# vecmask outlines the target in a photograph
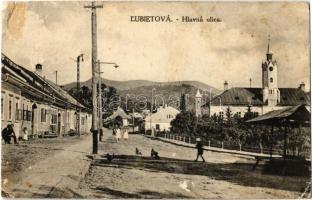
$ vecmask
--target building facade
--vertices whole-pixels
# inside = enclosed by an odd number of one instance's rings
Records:
[[[145,130],[151,130],[151,129],[159,131],[169,131],[171,127],[171,124],[170,124],[173,119],[175,119],[176,115],[180,113],[177,109],[170,106],[165,105],[164,107],[161,107],[157,109],[157,112],[150,115],[145,118],[144,121]]]
[[[78,121],[77,118],[77,111],[81,111],[79,123],[80,123],[80,133],[89,132],[92,118],[89,110],[78,102],[64,90],[53,82],[46,79],[42,76],[42,65],[38,64],[35,72],[29,70],[15,63],[2,53],[1,102],[1,125],[2,129],[9,124],[13,124],[16,135],[18,137],[22,136],[22,129],[26,127],[31,136],[38,136],[46,134],[54,134],[60,136],[66,134],[71,130],[76,130]]]

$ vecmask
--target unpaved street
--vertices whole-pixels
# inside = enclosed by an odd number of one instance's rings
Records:
[[[38,198],[51,197],[82,197],[74,191],[77,190],[79,181],[84,175],[89,166],[89,162],[86,157],[91,148],[91,135],[84,135],[80,138],[74,137],[47,139],[40,139],[31,141],[17,145],[2,145],[2,182],[3,186],[2,190],[10,194],[11,197],[18,197],[29,198],[34,197]]]
[[[255,162],[254,158],[221,153],[205,152],[206,163],[198,162],[193,162],[196,154],[195,149],[178,146],[147,138],[141,135],[130,135],[129,140],[116,142],[113,138],[111,131],[105,131],[104,142],[100,142],[100,156],[93,161],[88,173],[80,185],[81,189],[89,192],[87,197],[92,198],[198,198],[298,198],[305,186],[309,178],[297,177],[286,177],[269,175],[265,175],[261,173],[262,166],[257,167],[256,171],[251,171],[252,167]],[[150,153],[152,147],[159,152],[161,160],[154,160],[150,158]],[[115,154],[115,158],[110,163],[103,155],[106,153]],[[135,156],[135,150],[136,146],[143,154],[143,156]]]
[[[3,189],[13,197],[21,197],[28,198],[32,197],[71,198],[254,198],[298,198],[306,185],[309,177],[287,177],[268,175],[261,173],[262,163],[254,171],[250,171],[255,161],[252,157],[212,152],[205,152],[206,163],[200,162],[193,162],[196,154],[195,149],[174,145],[140,135],[130,135],[129,140],[123,140],[116,142],[112,135],[111,130],[105,130],[103,142],[99,142],[99,154],[92,159],[89,155],[91,150],[91,135],[86,135],[79,138],[74,137],[49,139],[33,141],[29,144],[11,145],[2,145],[2,177]],[[160,154],[160,161],[150,158],[151,147],[155,149]],[[107,153],[114,154],[114,159],[110,162],[103,156]],[[139,156],[135,155],[135,148],[139,149],[143,155]]]

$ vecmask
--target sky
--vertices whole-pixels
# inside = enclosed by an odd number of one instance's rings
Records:
[[[98,60],[109,62],[116,62],[120,67],[116,69],[110,65],[102,65],[103,78],[122,81],[127,80],[175,81],[186,80],[195,80],[203,82],[219,89],[223,89],[223,83],[226,79],[230,87],[248,86],[251,77],[253,87],[261,87],[261,64],[265,59],[269,34],[271,39],[270,48],[278,65],[278,81],[279,87],[297,87],[302,82],[306,82],[306,89],[310,88],[310,74],[309,7],[308,3],[288,2],[270,3],[224,2],[220,3],[206,2],[196,3],[190,2],[96,2],[104,7],[97,10],[98,42]],[[58,70],[58,84],[65,84],[76,80],[76,58],[79,54],[84,53],[84,61],[81,65],[81,81],[91,78],[91,10],[83,8],[89,2],[64,2],[48,1],[46,2],[8,2],[2,4],[2,52],[18,64],[32,70],[37,63],[43,64],[44,73],[48,79],[55,80],[55,70]],[[172,23],[158,22],[130,22],[130,16],[169,16],[174,19]],[[185,23],[174,20],[183,16],[208,18],[213,17],[220,18],[222,22],[216,23]]]

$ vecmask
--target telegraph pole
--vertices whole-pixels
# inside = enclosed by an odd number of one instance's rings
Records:
[[[102,86],[101,77],[101,73],[100,62],[99,59],[97,63],[98,67],[99,78],[98,82],[99,86],[99,92],[98,97],[99,97],[98,101],[99,109],[99,127],[100,141],[102,141],[102,128],[103,124],[102,115],[102,93],[101,84]]]
[[[57,75],[58,71],[56,69],[55,73],[56,79],[56,86],[57,84]]]
[[[97,122],[97,78],[96,74],[97,70],[97,30],[96,13],[96,9],[99,8],[103,8],[103,5],[95,5],[95,2],[92,2],[92,4],[87,6],[84,6],[84,8],[88,8],[92,10],[91,19],[92,28],[91,26],[92,38],[92,102],[93,106],[92,113],[92,123],[93,143],[93,154],[97,154],[98,152],[98,132],[99,130]]]
[[[77,58],[76,63],[77,61],[77,89],[76,87],[77,91],[77,94],[79,94],[80,88],[80,61],[84,62],[83,61],[83,54],[80,54]],[[76,121],[77,125],[77,133],[80,138],[81,133],[80,128],[80,117],[81,111],[80,107],[77,102],[76,112],[77,114],[76,118],[77,117]]]

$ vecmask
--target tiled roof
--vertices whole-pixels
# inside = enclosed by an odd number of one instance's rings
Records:
[[[280,94],[280,103],[277,105],[286,106],[293,106],[301,104],[305,104],[310,105],[310,96],[305,92],[298,88],[279,88]]]
[[[247,105],[251,103],[251,105],[258,106],[264,105],[267,103],[262,101],[262,88],[241,88],[233,87],[235,88],[231,88],[216,96],[211,100],[211,105],[220,105],[220,98],[221,100],[221,104],[224,105]],[[301,104],[305,104],[310,105],[310,96],[305,92],[298,88],[279,88],[280,94],[280,102],[277,104],[280,106],[293,106]],[[205,106],[209,106],[209,102],[204,105]]]
[[[59,99],[59,103],[64,102],[61,104],[70,104],[76,106],[78,106],[84,109],[85,107],[82,105],[64,90],[62,89],[51,81],[43,78],[36,73],[33,72],[19,65],[18,65],[12,61],[6,56],[2,53],[2,74],[7,73],[23,81],[28,85],[38,90],[39,90],[49,96],[51,96],[51,95],[56,98]]]
[[[220,105],[220,98],[221,100],[221,104],[224,105],[247,105],[251,103],[253,105],[263,105],[262,99],[261,88],[232,88],[230,89],[225,91],[219,95],[215,96],[211,101],[211,105]],[[208,104],[209,106],[209,101]]]

